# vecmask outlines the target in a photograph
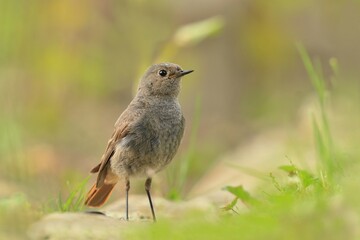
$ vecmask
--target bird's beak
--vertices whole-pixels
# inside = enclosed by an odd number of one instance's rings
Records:
[[[194,70],[181,70],[179,73],[179,77],[181,77],[188,74],[192,73]]]

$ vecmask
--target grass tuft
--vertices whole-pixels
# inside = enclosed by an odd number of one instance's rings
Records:
[[[59,211],[64,212],[78,212],[83,210],[86,190],[86,185],[90,177],[86,177],[76,188],[71,189],[69,196],[63,202],[61,193],[59,193],[58,202],[58,207]],[[68,186],[70,187],[70,185],[68,182]]]
[[[316,113],[312,115],[312,123],[315,142],[315,146],[319,161],[319,173],[321,177],[322,184],[325,186],[329,186],[334,184],[334,177],[342,168],[340,164],[336,159],[336,151],[329,122],[329,118],[326,110],[328,98],[330,94],[326,87],[326,81],[325,81],[320,61],[312,61],[308,53],[302,44],[298,43],[297,48],[309,77],[315,90],[319,106],[320,117],[316,117]],[[338,64],[336,59],[332,58],[329,62],[335,76],[338,76],[339,70]]]

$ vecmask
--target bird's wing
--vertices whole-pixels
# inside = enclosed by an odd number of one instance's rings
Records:
[[[91,173],[95,173],[98,172],[97,181],[97,186],[101,186],[103,183],[105,179],[108,174],[108,172],[110,165],[110,160],[113,155],[115,151],[116,145],[119,141],[127,135],[129,131],[129,125],[128,123],[124,123],[117,126],[116,126],[112,136],[108,142],[106,149],[101,159],[101,162],[91,170]]]
[[[108,175],[110,168],[110,158],[114,155],[116,148],[117,143],[127,136],[133,127],[134,123],[138,120],[141,115],[142,111],[140,110],[136,111],[132,111],[132,114],[129,114],[129,108],[122,113],[119,118],[116,122],[114,131],[108,143],[105,151],[101,159],[100,163],[93,168],[90,172],[93,173],[98,173],[97,182],[97,186],[101,186]]]
[[[101,186],[104,182],[105,179],[109,180],[115,175],[111,172],[110,165],[110,160],[115,153],[117,144],[126,137],[126,143],[127,151],[134,152],[145,155],[150,153],[159,146],[159,141],[157,132],[155,131],[149,118],[144,116],[144,114],[141,108],[136,111],[132,111],[132,114],[127,114],[130,113],[126,110],[119,118],[116,123],[114,132],[107,145],[105,152],[102,157],[100,163],[91,170],[92,174],[98,172],[97,182],[97,186]]]

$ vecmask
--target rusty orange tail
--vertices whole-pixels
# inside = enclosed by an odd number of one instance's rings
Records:
[[[113,189],[116,184],[105,184],[105,183],[100,187],[96,187],[96,184],[94,184],[88,193],[84,204],[90,207],[99,207],[103,205],[108,199]]]

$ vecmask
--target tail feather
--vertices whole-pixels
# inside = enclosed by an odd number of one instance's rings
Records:
[[[97,187],[96,184],[94,184],[88,193],[84,204],[90,207],[99,207],[103,205],[108,199],[113,190],[113,189],[116,184],[106,184],[104,183],[101,187]]]

